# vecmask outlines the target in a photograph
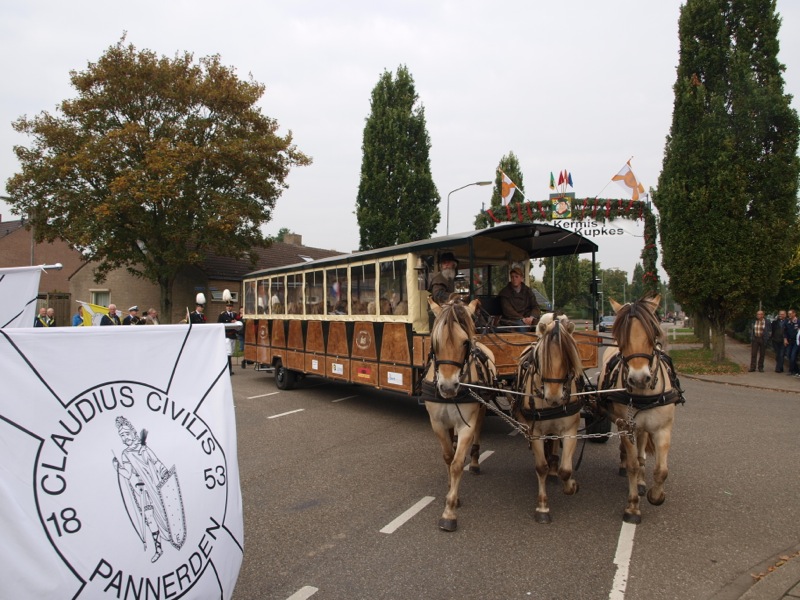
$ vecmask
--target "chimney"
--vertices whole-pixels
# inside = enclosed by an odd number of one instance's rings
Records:
[[[288,244],[302,246],[302,235],[294,233],[286,233],[284,236],[283,241]]]

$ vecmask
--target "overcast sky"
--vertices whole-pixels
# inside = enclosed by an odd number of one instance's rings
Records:
[[[471,182],[493,179],[500,158],[512,150],[520,160],[527,199],[547,199],[550,172],[571,171],[577,197],[627,197],[610,179],[632,155],[633,171],[646,188],[656,186],[671,118],[678,43],[679,0],[564,0],[549,3],[521,0],[493,3],[478,0],[350,1],[142,1],[127,4],[73,0],[69,2],[28,0],[0,6],[1,65],[5,84],[0,100],[0,188],[18,168],[11,146],[30,142],[12,131],[11,122],[20,116],[54,111],[57,103],[76,94],[69,84],[69,70],[83,70],[126,32],[129,43],[170,57],[187,50],[197,58],[216,53],[243,78],[251,77],[267,87],[260,104],[265,114],[279,121],[282,134],[291,129],[297,147],[313,158],[313,165],[293,170],[266,232],[274,235],[282,226],[302,235],[306,245],[348,251],[358,248],[359,236],[354,210],[360,172],[362,136],[371,92],[383,71],[407,65],[424,109],[431,142],[431,169],[442,201],[439,233],[445,234],[448,193]],[[794,95],[793,106],[800,110],[800,1],[777,0],[782,19],[780,60],[785,66],[786,92]],[[632,271],[642,250],[642,227],[623,220],[624,237],[598,237],[600,266]],[[470,230],[483,201],[488,205],[492,188],[471,186],[450,195],[450,233]],[[6,205],[0,204],[2,219],[13,219]]]

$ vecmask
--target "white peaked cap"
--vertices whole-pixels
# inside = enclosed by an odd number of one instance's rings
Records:
[[[202,292],[197,294],[196,299],[196,304],[199,305],[205,305],[206,303],[206,299],[203,293]]]

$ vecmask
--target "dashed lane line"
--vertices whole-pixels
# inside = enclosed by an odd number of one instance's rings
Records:
[[[305,586],[299,590],[289,597],[287,600],[305,600],[309,598],[315,594],[318,590],[318,588],[310,586]]]
[[[381,533],[390,534],[395,531],[433,501],[436,498],[431,496],[426,496],[411,507],[380,530]]]
[[[246,397],[247,400],[256,399],[270,396],[275,395],[281,393],[278,391],[270,393],[269,393],[248,397]]]
[[[267,417],[268,419],[272,419],[292,414],[304,411],[305,409],[300,408],[302,409],[298,409],[274,415]]]
[[[617,567],[611,590],[609,594],[609,600],[624,600],[628,577],[636,525],[623,522],[614,559],[614,563]]]
[[[333,403],[337,403],[342,401],[347,400],[358,397],[358,395],[354,395],[350,396],[337,399],[330,401]]]

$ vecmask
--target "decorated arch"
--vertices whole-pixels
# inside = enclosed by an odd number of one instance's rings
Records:
[[[574,222],[582,222],[588,219],[603,224],[616,219],[644,220],[644,246],[640,255],[644,272],[642,283],[646,292],[657,292],[659,285],[657,266],[658,256],[656,242],[657,231],[656,218],[652,211],[650,201],[624,199],[574,198],[572,194],[553,195],[550,200],[540,201],[511,202],[501,207],[495,206],[484,211],[487,219],[495,223],[506,222],[547,222],[552,225],[558,225],[560,221],[570,220]]]

